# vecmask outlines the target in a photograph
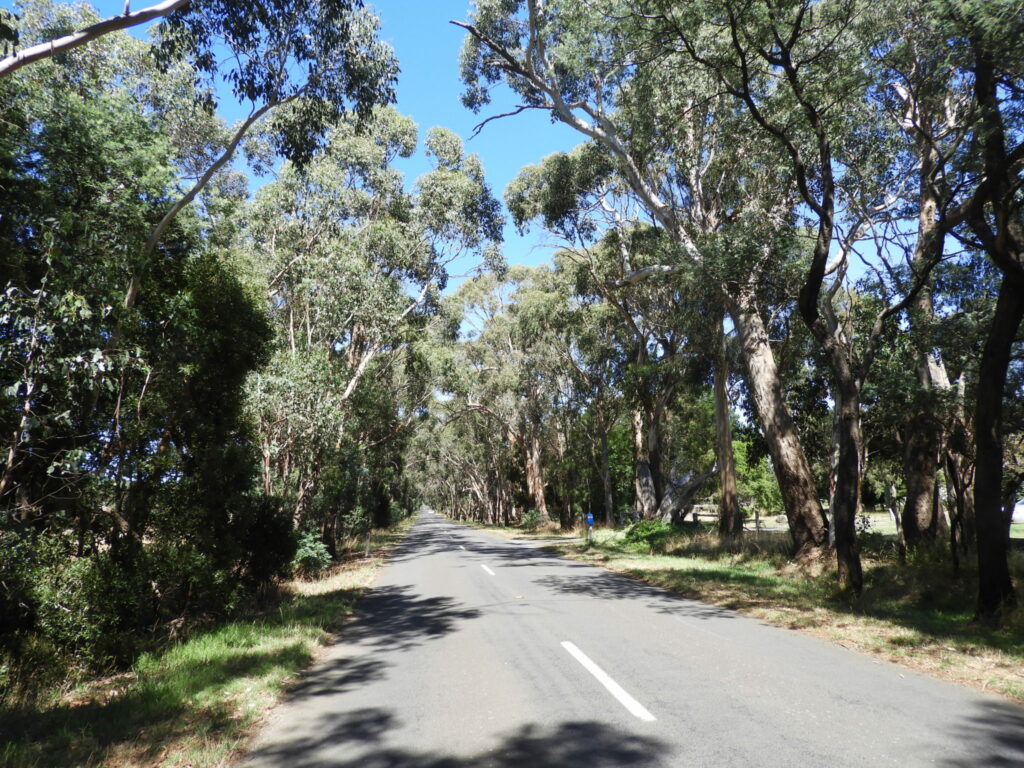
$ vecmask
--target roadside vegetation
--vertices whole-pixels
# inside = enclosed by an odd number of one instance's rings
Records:
[[[999,666],[1020,639],[1020,502],[1024,492],[1024,23],[1020,0],[479,0],[467,5],[459,63],[464,105],[488,123],[538,110],[577,133],[579,145],[524,166],[497,199],[478,156],[450,129],[420,129],[394,102],[399,63],[362,0],[183,0],[103,20],[87,3],[21,0],[0,11],[0,702],[18,727],[4,759],[48,761],[45,745],[66,745],[82,761],[167,760],[157,743],[191,723],[197,733],[242,733],[248,708],[306,662],[331,610],[347,610],[356,587],[265,602],[281,582],[347,562],[351,541],[394,526],[425,504],[455,519],[536,531],[576,530],[589,512],[608,530],[586,555],[676,588],[818,627],[894,621],[873,643],[894,656],[920,646]],[[508,223],[554,242],[549,263],[526,267],[501,248]],[[723,545],[673,532],[709,507]],[[419,151],[423,175],[406,179],[397,168]],[[124,741],[120,714],[108,723],[90,713],[117,711],[138,729]],[[144,40],[123,31],[143,17],[157,19]],[[768,547],[753,522],[785,530]],[[197,663],[218,657],[223,676]],[[998,690],[1015,696],[1016,672]]]
[[[231,619],[197,627],[187,637],[142,654],[128,671],[79,682],[62,690],[38,693],[31,699],[9,702],[0,712],[0,765],[4,768],[33,768],[77,766],[84,768],[132,768],[152,765],[206,767],[220,766],[243,749],[266,714],[300,672],[316,660],[320,648],[331,641],[386,558],[387,551],[411,524],[411,519],[389,530],[372,534],[369,557],[364,556],[366,541],[353,542],[352,554],[311,577],[282,583]]]

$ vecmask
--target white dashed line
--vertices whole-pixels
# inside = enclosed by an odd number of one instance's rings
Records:
[[[494,571],[490,569],[487,565],[481,564],[481,568],[483,568],[486,572],[492,576],[496,575]]]
[[[657,720],[653,715],[622,688],[596,664],[572,643],[564,640],[560,645],[586,669],[632,714],[639,719],[650,722]]]

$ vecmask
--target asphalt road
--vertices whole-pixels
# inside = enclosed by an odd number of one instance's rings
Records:
[[[913,673],[825,642],[655,589],[598,569],[540,552],[535,543],[506,541],[423,514],[334,646],[274,713],[244,764],[248,768],[427,768],[595,766],[872,766],[1024,766],[1024,709],[998,699]]]

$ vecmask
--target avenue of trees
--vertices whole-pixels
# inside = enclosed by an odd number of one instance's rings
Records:
[[[785,516],[798,563],[835,563],[842,592],[863,590],[857,521],[866,507],[888,508],[898,520],[901,550],[943,546],[978,584],[978,619],[995,623],[1017,604],[1009,567],[1011,514],[1024,482],[1020,330],[1024,301],[1024,10],[1018,0],[591,0],[478,0],[462,22],[464,103],[488,121],[538,109],[579,132],[580,145],[524,168],[503,193],[509,218],[521,230],[540,230],[555,247],[550,266],[508,266],[500,253],[504,215],[477,157],[448,129],[420,130],[393,105],[398,63],[359,0],[173,0],[104,20],[86,6],[27,0],[0,21],[0,689],[36,684],[70,665],[101,669],[129,662],[146,644],[235,609],[271,581],[302,569],[296,551],[339,557],[354,540],[427,504],[455,517],[503,525],[576,524],[590,511],[604,525],[684,521],[697,502],[717,504],[719,536],[741,538],[747,515]],[[432,169],[407,180],[393,166],[421,146]],[[234,126],[216,117],[217,100],[230,92],[247,110]],[[453,261],[480,265],[468,280],[448,286]],[[488,106],[495,87],[518,100],[507,115]],[[122,30],[159,18],[147,42]]]
[[[455,442],[434,441],[438,465],[464,466],[459,485],[448,479],[444,506],[472,505],[474,515],[506,519],[509,481],[526,490],[515,510],[529,504],[544,519],[555,502],[563,522],[596,507],[609,520],[617,505],[630,504],[636,517],[676,519],[686,511],[695,484],[717,468],[722,535],[740,535],[732,409],[742,405],[746,459],[769,455],[799,561],[835,553],[840,589],[858,594],[864,586],[855,525],[866,496],[900,504],[901,544],[913,548],[948,536],[957,555],[976,553],[979,579],[978,617],[992,621],[1017,601],[1007,565],[1011,514],[1021,486],[1018,458],[1019,329],[1023,312],[1024,12],[1015,1],[811,2],[604,0],[590,3],[483,0],[468,20],[462,62],[466,107],[484,111],[496,84],[509,86],[520,102],[500,119],[539,109],[579,132],[581,146],[525,169],[505,192],[516,225],[544,228],[562,248],[552,269],[462,289],[453,299],[484,314],[484,328],[457,352],[460,376],[438,422]],[[609,446],[632,441],[632,483],[615,488]],[[520,454],[515,471],[496,453]]]

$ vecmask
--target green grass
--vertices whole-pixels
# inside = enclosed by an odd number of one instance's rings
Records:
[[[312,582],[293,582],[262,610],[195,635],[160,652],[141,656],[130,672],[100,680],[89,681],[64,694],[51,696],[47,701],[21,704],[0,713],[0,766],[7,768],[86,766],[218,766],[246,744],[252,732],[292,678],[312,662],[319,646],[326,644],[369,583],[382,560],[379,556],[368,559],[354,558],[324,579]],[[399,530],[377,535],[374,547],[377,551],[398,539]]]
[[[655,551],[643,544],[626,542],[622,531],[597,531],[592,545],[554,544],[548,548],[582,561],[590,562],[692,598],[748,613],[785,627],[810,632],[831,641],[901,663],[922,671],[1024,701],[1024,607],[1008,618],[1001,628],[994,629],[972,622],[976,584],[968,562],[959,575],[954,575],[944,548],[912,555],[906,565],[900,565],[886,536],[866,537],[864,544],[865,589],[860,598],[839,595],[832,564],[815,576],[787,562],[788,539],[774,534],[745,535],[741,543],[724,544],[714,535],[695,526],[667,540]],[[1024,584],[1024,553],[1012,553],[1011,562],[1016,583]]]

